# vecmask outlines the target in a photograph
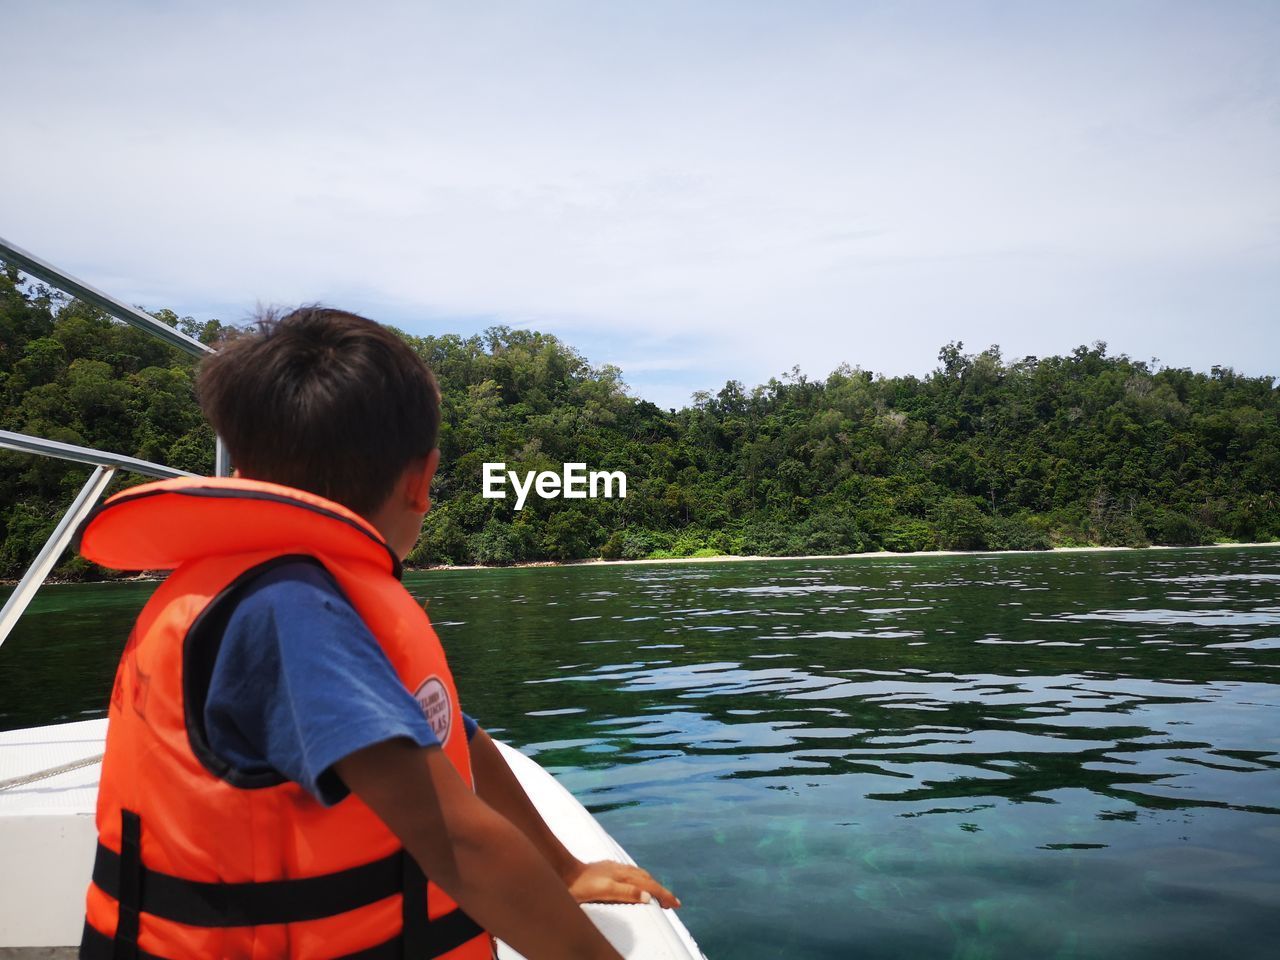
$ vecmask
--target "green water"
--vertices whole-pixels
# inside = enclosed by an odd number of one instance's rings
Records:
[[[1280,550],[1229,549],[1010,556],[938,557],[436,572],[409,576],[449,651],[468,712],[558,774],[624,845],[684,898],[684,920],[714,960],[737,958],[1275,958],[1280,946]],[[0,653],[0,728],[100,714],[119,649],[150,584],[49,587]]]

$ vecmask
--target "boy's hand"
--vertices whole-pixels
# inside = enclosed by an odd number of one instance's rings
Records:
[[[665,908],[678,908],[681,902],[646,871],[638,867],[610,861],[584,863],[576,859],[564,846],[546,824],[489,736],[479,729],[470,742],[472,763],[477,791],[480,797],[516,825],[539,849],[577,902],[644,903],[649,896]]]
[[[333,765],[342,780],[396,835],[426,873],[481,926],[532,960],[623,960],[568,893],[559,874],[523,832],[474,793],[439,747],[422,748],[406,739],[393,739],[361,749]]]
[[[611,861],[599,861],[590,863],[577,862],[566,873],[564,878],[570,892],[579,903],[594,902],[617,903],[647,903],[654,898],[663,908],[674,909],[681,905],[679,899],[670,891],[657,882],[648,872],[639,867]]]

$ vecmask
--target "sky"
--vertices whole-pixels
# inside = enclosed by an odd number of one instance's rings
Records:
[[[1060,354],[1098,339],[1136,358],[1205,371],[1218,363],[1251,375],[1280,375],[1280,2],[1256,2],[764,2],[282,3],[0,3],[7,46],[0,67],[7,109],[0,123],[0,236],[133,304],[238,322],[263,306],[323,301],[420,333],[474,333],[497,323],[555,333],[595,364],[615,363],[636,395],[673,408],[734,378],[752,386],[796,367],[818,379],[843,362],[886,375],[929,373],[943,344],[961,340],[970,353],[998,343],[1006,358]]]

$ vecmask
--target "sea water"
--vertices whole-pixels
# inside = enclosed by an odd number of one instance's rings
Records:
[[[425,602],[453,663],[465,709],[497,736],[528,752],[565,782],[626,848],[684,899],[683,919],[711,958],[1108,958],[1280,957],[1280,549],[1216,549],[567,567],[410,573],[405,584]],[[0,653],[0,728],[100,715],[130,621],[154,584],[49,586]]]

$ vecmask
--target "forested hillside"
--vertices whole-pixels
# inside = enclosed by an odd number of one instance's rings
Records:
[[[552,336],[496,327],[479,336],[405,337],[436,371],[444,396],[441,467],[424,533],[409,562],[501,564],[533,560],[736,554],[784,555],[889,550],[1041,548],[1077,544],[1132,545],[1280,539],[1280,393],[1269,378],[1249,378],[1215,366],[1209,373],[1164,369],[1106,353],[1104,344],[1077,348],[1070,356],[1004,361],[996,347],[970,356],[958,342],[941,348],[937,370],[925,378],[880,376],[846,365],[819,381],[795,371],[750,390],[734,380],[677,412],[629,396],[616,367],[596,367]],[[0,426],[206,472],[212,468],[213,439],[194,402],[194,360],[77,302],[63,300],[9,272],[0,275]],[[0,576],[18,576],[88,474],[82,467],[20,454],[0,453]],[[518,513],[512,500],[482,499],[481,463],[504,460],[510,470],[558,470],[568,460],[628,474],[627,499],[529,500]],[[157,316],[210,343],[225,330],[217,321],[199,323],[162,310]],[[68,577],[92,572],[71,558],[59,570]]]

